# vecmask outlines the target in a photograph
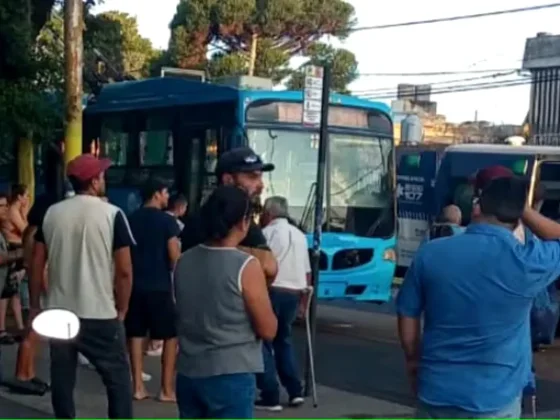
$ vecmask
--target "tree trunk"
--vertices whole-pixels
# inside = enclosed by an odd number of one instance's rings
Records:
[[[250,76],[254,76],[256,59],[257,57],[257,51],[258,35],[255,33],[252,34],[251,42],[251,46],[250,57],[248,75]]]
[[[30,201],[30,205],[32,205],[34,201],[35,188],[34,159],[34,147],[31,133],[26,137],[19,139],[17,149],[18,184],[19,183],[27,186]]]
[[[65,127],[65,136],[64,159],[66,164],[71,160],[82,153],[82,108],[83,86],[82,82],[83,56],[83,4],[82,0],[65,0],[64,11],[64,33],[65,55],[65,88],[66,98]]]

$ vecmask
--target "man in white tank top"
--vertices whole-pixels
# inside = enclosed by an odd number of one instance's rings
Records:
[[[257,402],[256,408],[271,411],[279,411],[283,409],[279,402],[280,397],[277,373],[288,394],[290,406],[300,406],[303,402],[301,381],[299,376],[292,344],[292,332],[291,327],[298,312],[298,308],[303,303],[306,296],[305,291],[310,282],[311,271],[307,239],[303,233],[289,222],[288,203],[285,197],[269,197],[264,203],[264,212],[260,220],[264,226],[263,233],[272,252],[277,260],[278,268],[278,273],[269,290],[273,308],[278,320],[278,330],[275,339],[271,342],[263,342],[263,356],[265,368],[265,373],[257,375],[257,383],[261,391],[261,400]]]

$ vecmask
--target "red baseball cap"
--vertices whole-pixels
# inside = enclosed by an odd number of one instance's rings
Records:
[[[109,159],[99,159],[91,154],[82,154],[68,163],[67,168],[67,175],[74,177],[81,181],[88,181],[96,177],[109,168],[112,164]]]
[[[514,176],[514,173],[509,169],[503,166],[495,165],[479,170],[471,179],[472,184],[474,185],[475,191],[479,191],[483,189],[492,181],[499,178],[510,178]]]

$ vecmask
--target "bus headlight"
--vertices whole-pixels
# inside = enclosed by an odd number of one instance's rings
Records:
[[[387,248],[383,253],[383,260],[386,261],[396,262],[396,254],[395,249],[391,248]]]

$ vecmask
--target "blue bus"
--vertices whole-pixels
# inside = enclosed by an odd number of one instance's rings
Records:
[[[160,78],[107,85],[87,106],[84,112],[84,152],[92,152],[110,158],[115,164],[107,173],[108,199],[129,212],[140,205],[136,188],[151,174],[163,177],[174,183],[174,188],[187,196],[192,209],[215,187],[214,167],[220,152],[248,144],[267,161],[275,163],[275,171],[266,174],[264,196],[281,195],[288,199],[292,217],[309,235],[310,247],[318,160],[318,129],[302,124],[302,91],[276,91],[240,89],[228,86],[171,78]],[[396,227],[393,126],[389,108],[384,104],[333,94],[330,98],[329,121],[329,143],[325,205],[318,298],[340,298],[383,302],[388,300],[395,267],[395,235]]]
[[[400,282],[410,264],[415,253],[420,245],[425,239],[435,212],[435,201],[434,190],[436,176],[440,160],[447,145],[422,143],[417,145],[411,144],[399,145],[396,150],[397,174],[397,188],[396,195],[398,222],[397,251],[397,257],[396,284]]]

